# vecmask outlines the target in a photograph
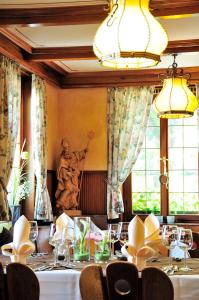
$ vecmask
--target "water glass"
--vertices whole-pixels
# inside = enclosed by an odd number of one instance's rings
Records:
[[[34,244],[38,236],[38,226],[37,221],[29,221],[30,227],[30,231],[29,238]]]
[[[114,223],[115,224],[109,224],[108,227],[108,232],[109,238],[111,245],[111,258],[113,259],[115,258],[114,253],[114,245],[119,239],[119,235],[118,231],[119,225]]]
[[[169,250],[169,264],[170,268],[172,266],[172,262],[171,251],[172,250],[177,246],[178,242],[178,227],[175,225],[164,225],[162,228],[162,242],[165,247]]]
[[[183,271],[188,272],[186,271],[191,271],[192,269],[188,267],[187,262],[187,253],[192,247],[193,243],[192,230],[190,229],[179,228],[178,233],[178,247],[184,251],[184,266],[179,270]]]
[[[120,243],[121,246],[125,245],[128,241],[128,230],[129,222],[120,222],[118,226],[118,235]]]

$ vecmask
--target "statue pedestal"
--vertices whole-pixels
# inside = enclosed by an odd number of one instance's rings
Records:
[[[64,214],[65,212],[68,216],[72,217],[76,217],[77,215],[77,217],[82,215],[82,211],[80,210],[64,210]]]

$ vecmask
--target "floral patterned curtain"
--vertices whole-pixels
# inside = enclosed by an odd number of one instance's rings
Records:
[[[46,184],[47,180],[47,124],[46,117],[47,113],[46,108],[46,90],[44,81],[39,77],[33,74],[32,79],[32,86],[31,107],[32,117],[31,121],[32,131],[32,141],[34,164],[34,171],[36,178],[36,186],[35,207],[34,218],[37,220],[43,220],[52,221],[53,219],[51,202],[50,199]]]
[[[108,152],[108,176],[107,199],[107,208],[108,218],[112,219],[118,217],[118,214],[124,212],[123,202],[121,192],[121,186],[131,172],[132,168],[135,163],[143,141],[151,106],[153,95],[154,87],[129,87],[125,88],[111,88],[108,92],[108,141],[109,145]]]
[[[10,218],[8,205],[7,198],[7,193],[6,186],[7,186],[12,167],[14,156],[15,149],[17,138],[20,114],[21,94],[21,78],[20,69],[18,65],[14,62],[4,56],[0,56],[0,220],[9,220]]]

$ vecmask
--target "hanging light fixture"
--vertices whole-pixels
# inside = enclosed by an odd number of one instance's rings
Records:
[[[174,61],[171,67],[168,68],[166,74],[161,74],[159,75],[163,82],[163,87],[159,94],[156,97],[153,102],[153,107],[156,112],[160,118],[184,118],[193,116],[194,112],[198,106],[198,101],[196,97],[192,92],[187,85],[187,81],[189,80],[191,75],[188,73],[184,74],[183,69],[177,68],[177,63],[175,62],[176,54],[174,54]]]
[[[100,63],[104,66],[118,69],[131,68],[144,68],[156,65],[160,62],[160,56],[167,46],[168,40],[166,32],[149,11],[149,0],[112,0],[111,7],[110,6],[111,11],[108,16],[103,22],[98,29],[94,39],[93,48],[95,54],[99,59]]]

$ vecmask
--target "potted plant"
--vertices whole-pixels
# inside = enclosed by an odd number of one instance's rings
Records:
[[[18,164],[18,166],[14,166],[12,170],[12,173],[9,187],[10,191],[8,194],[8,201],[11,212],[12,218],[12,222],[14,226],[14,224],[20,216],[21,212],[21,201],[26,199],[29,195],[30,191],[30,185],[29,181],[28,174],[25,169],[29,159],[29,154],[27,151],[23,151],[23,150],[25,143],[24,141],[20,154],[20,158]]]

